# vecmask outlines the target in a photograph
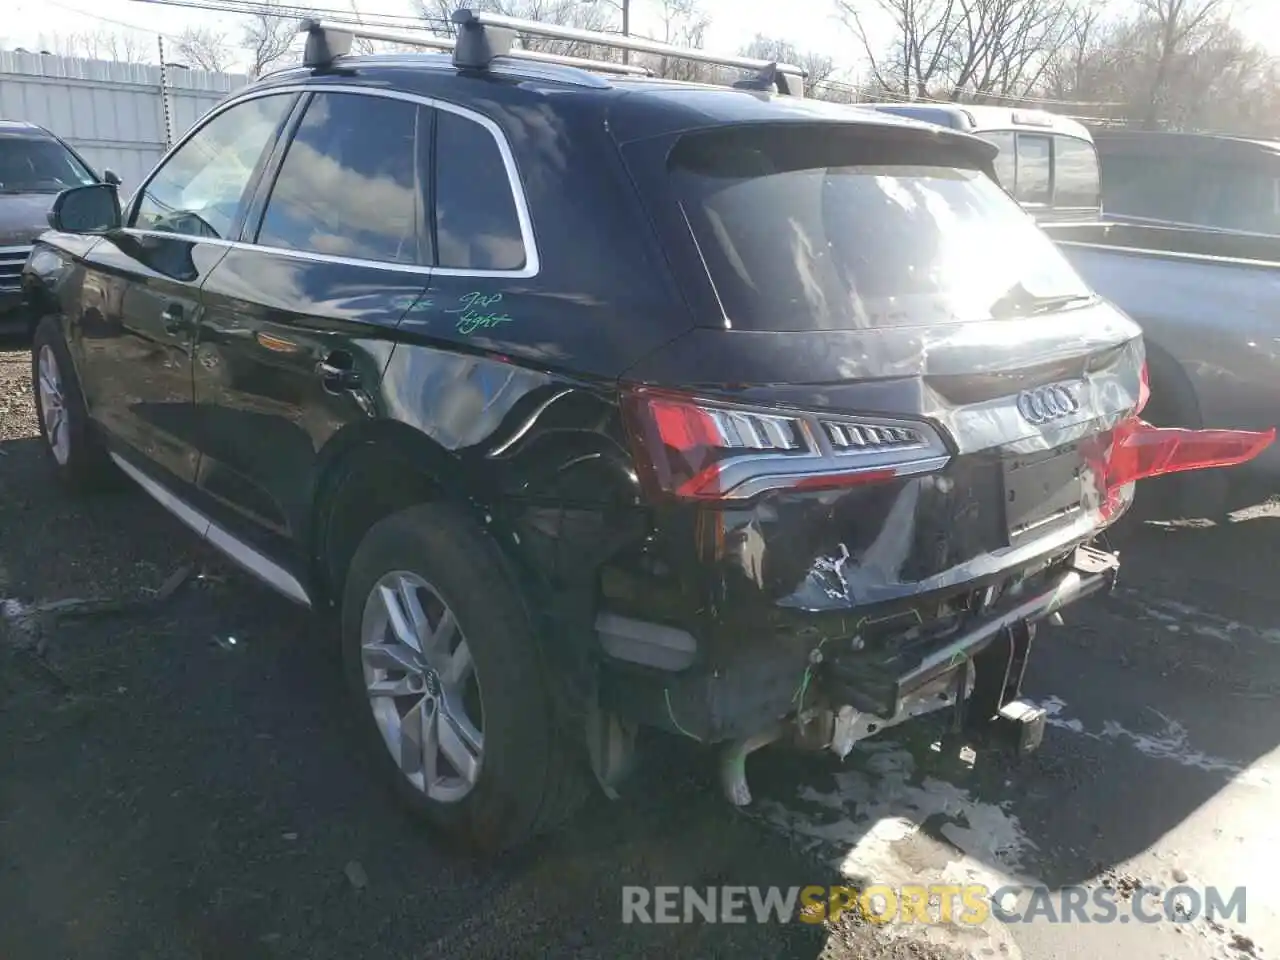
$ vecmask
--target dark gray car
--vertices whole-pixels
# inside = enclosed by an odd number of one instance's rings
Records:
[[[71,147],[51,132],[34,124],[18,121],[0,121],[0,334],[29,329],[30,321],[22,309],[21,272],[37,236],[48,229],[47,215],[58,193],[65,189],[104,181],[119,183],[109,170],[101,178]]]

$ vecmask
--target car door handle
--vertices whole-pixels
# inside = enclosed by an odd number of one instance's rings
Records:
[[[184,333],[189,329],[183,306],[178,303],[169,303],[160,314],[164,330],[171,335],[178,335]]]
[[[340,351],[331,354],[319,363],[317,372],[326,391],[334,393],[356,389],[360,386],[361,376],[354,368],[354,361],[350,354]]]

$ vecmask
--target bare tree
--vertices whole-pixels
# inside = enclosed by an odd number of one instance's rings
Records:
[[[1088,84],[1087,71],[1095,57],[1106,44],[1106,25],[1103,20],[1104,0],[1093,0],[1073,8],[1065,24],[1062,41],[1056,53],[1049,59],[1044,76],[1045,87],[1053,96],[1061,97]]]
[[[149,59],[155,42],[138,33],[96,30],[53,36],[52,46],[55,51],[64,56],[103,60],[125,63],[143,62]]]
[[[390,41],[375,41],[360,36],[353,39],[353,50],[357,53],[364,55],[379,53],[406,52],[421,52],[422,48],[413,44]],[[350,9],[357,23],[363,24],[366,22],[357,0],[349,0]],[[406,32],[413,32],[409,26],[393,28]],[[375,26],[382,28],[384,24],[375,22]]]
[[[960,0],[836,0],[837,12],[859,40],[875,84],[887,93],[898,93],[908,98],[927,98],[932,84],[945,76],[953,54],[955,37],[962,24]],[[880,46],[880,32],[875,29],[877,14],[891,23],[891,39],[887,47]]]
[[[1233,133],[1254,137],[1280,137],[1280,68],[1273,54],[1231,24],[1231,0],[1140,0],[1119,15],[1110,10],[1094,17],[1091,10],[1078,11],[1077,23],[1047,68],[1041,93],[1057,100],[1072,102],[1062,107],[1089,121],[1132,124],[1148,127]]]
[[[698,49],[704,46],[706,33],[710,25],[710,20],[703,9],[700,0],[659,0],[659,20],[662,31],[651,38],[667,44]],[[682,81],[708,82],[717,78],[717,72],[713,66],[694,61],[671,57],[646,57],[641,61],[661,77]]]
[[[247,53],[249,74],[259,76],[271,67],[286,65],[296,59],[295,51],[298,47],[297,30],[300,19],[296,5],[290,5],[286,14],[276,0],[263,0],[248,15],[242,30],[241,43]]]
[[[623,5],[621,0],[476,0],[468,5],[478,11],[601,32],[620,32]],[[656,0],[660,29],[649,38],[683,46],[702,47],[710,21],[698,0]],[[545,51],[563,55],[615,61],[623,59],[621,51],[611,47],[536,37],[521,37],[521,45],[528,49]],[[657,75],[682,80],[704,80],[713,77],[713,70],[704,65],[678,59],[632,54],[629,62],[649,67]],[[416,0],[420,14],[431,31],[443,36],[454,36],[455,30],[450,18],[457,5],[456,0]]]
[[[123,63],[137,63],[149,60],[153,46],[153,42],[151,38],[139,33],[131,31],[108,32],[105,46],[112,60]]]
[[[467,5],[474,10],[529,20],[596,31],[607,31],[615,28],[615,13],[621,10],[612,0],[475,0]],[[588,57],[596,59],[618,59],[609,49],[573,42],[537,37],[521,37],[521,45],[526,48],[570,56]],[[456,0],[417,0],[418,8],[429,30],[441,36],[454,36],[455,29],[450,17],[460,4]]]
[[[974,99],[1021,97],[1038,87],[1057,53],[1075,25],[1077,7],[1076,0],[960,0],[962,23],[956,33],[950,70],[952,77],[951,100],[959,100],[968,92]]]
[[[1224,12],[1226,0],[1137,0],[1138,5],[1153,27],[1156,45],[1155,64],[1144,122],[1147,127],[1154,127],[1166,95],[1170,77],[1179,59],[1189,53],[1198,36],[1213,24]]]
[[[913,99],[984,99],[1022,96],[1039,85],[1074,24],[1080,0],[875,0],[871,12],[892,26],[888,45],[878,46],[881,34],[865,0],[836,0],[841,15],[860,42],[870,64],[873,79],[884,91]]]
[[[188,65],[212,72],[227,72],[234,61],[235,56],[226,34],[208,27],[189,27],[180,34],[177,49],[179,55]]]
[[[806,72],[805,87],[806,96],[825,98],[829,91],[829,82],[835,72],[835,62],[832,57],[814,52],[802,52],[788,41],[757,34],[755,38],[742,49],[742,55],[801,67]]]

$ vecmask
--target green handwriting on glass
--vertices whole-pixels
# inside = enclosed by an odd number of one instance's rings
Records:
[[[503,323],[510,323],[513,318],[504,313],[495,312],[492,308],[502,300],[502,293],[489,294],[476,291],[465,294],[459,298],[460,307],[443,312],[458,315],[456,327],[459,333],[469,336],[478,330],[491,328]]]

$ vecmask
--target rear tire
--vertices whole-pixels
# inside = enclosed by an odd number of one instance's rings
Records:
[[[36,324],[32,337],[32,386],[37,416],[45,451],[61,481],[74,490],[85,491],[101,488],[112,475],[112,465],[90,419],[72,360],[56,317],[46,316]]]
[[[402,801],[452,839],[475,851],[492,855],[519,845],[557,825],[575,809],[585,792],[585,765],[571,740],[557,731],[546,672],[526,608],[491,539],[461,511],[449,505],[432,503],[411,507],[379,521],[367,532],[352,558],[346,580],[341,615],[344,670],[366,738]]]

